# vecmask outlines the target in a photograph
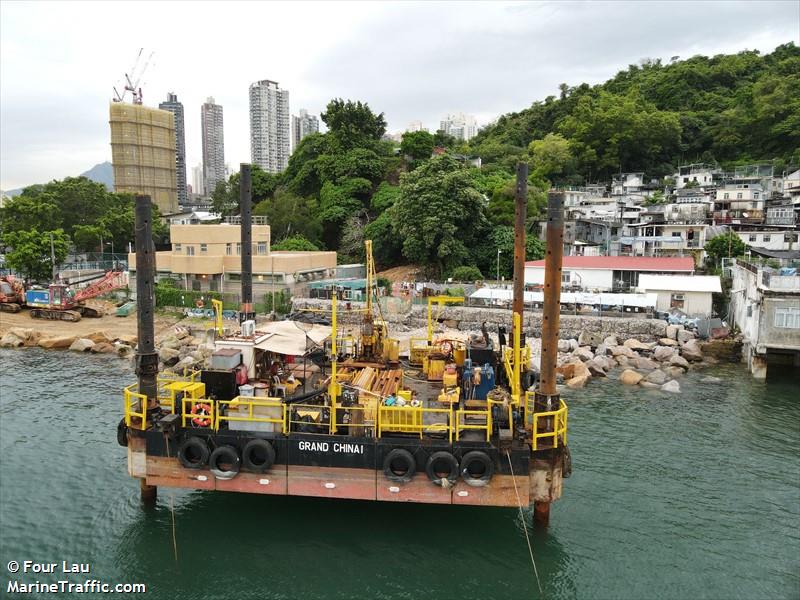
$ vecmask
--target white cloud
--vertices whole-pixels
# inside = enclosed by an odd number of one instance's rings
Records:
[[[131,67],[140,46],[156,53],[143,81],[145,104],[156,106],[172,90],[185,104],[188,167],[200,162],[200,106],[208,95],[224,106],[226,159],[232,166],[249,160],[247,90],[249,83],[267,77],[290,91],[292,112],[302,107],[318,114],[330,98],[340,96],[368,101],[375,110],[386,112],[390,130],[403,129],[410,120],[421,119],[433,130],[446,112],[461,111],[476,114],[483,122],[557,92],[558,83],[600,82],[643,57],[664,58],[756,48],[765,51],[797,38],[799,10],[797,2],[670,3],[641,2],[441,3],[310,3],[193,2],[17,3],[0,3],[0,187],[6,189],[78,173],[109,157],[108,107],[113,87]]]

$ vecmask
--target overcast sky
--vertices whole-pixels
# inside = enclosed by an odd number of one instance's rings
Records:
[[[113,2],[0,2],[0,189],[9,189],[77,174],[110,157],[108,107],[113,88],[131,68],[141,46],[155,55],[143,79],[144,103],[154,107],[172,90],[183,103],[186,115],[187,180],[191,183],[191,167],[201,162],[200,105],[211,95],[224,107],[225,159],[234,168],[249,160],[248,84],[270,78],[289,90],[292,114],[302,107],[317,115],[333,96],[362,100],[386,115],[390,132],[403,130],[410,120],[421,119],[433,132],[444,114],[460,111],[476,115],[480,126],[506,112],[519,110],[557,91],[558,84],[598,83],[645,57],[665,59],[757,49],[765,53],[800,36],[800,2],[609,2],[461,3],[361,2],[357,3]]]

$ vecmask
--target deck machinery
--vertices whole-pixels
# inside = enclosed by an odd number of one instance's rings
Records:
[[[527,165],[519,165],[517,176],[514,308],[509,343],[501,331],[497,348],[487,334],[459,348],[431,345],[428,355],[437,355],[446,365],[441,380],[429,381],[404,369],[384,321],[373,313],[372,292],[363,313],[360,327],[349,337],[338,326],[348,304],[332,299],[330,344],[320,383],[309,390],[255,397],[213,383],[208,370],[179,376],[159,373],[153,333],[153,246],[150,238],[149,197],[136,197],[137,235],[136,255],[139,339],[137,354],[138,381],[124,390],[124,417],[118,428],[118,441],[127,448],[129,474],[140,480],[142,499],[153,500],[158,486],[252,493],[411,502],[515,507],[533,504],[535,521],[547,524],[550,504],[561,496],[563,478],[569,475],[570,464],[567,446],[567,408],[555,389],[562,239],[561,194],[550,193],[541,378],[538,389],[531,386],[530,352],[523,335],[523,292],[527,182]],[[236,335],[216,340],[218,348],[237,344],[254,349],[263,336],[247,318]],[[251,314],[250,261],[242,252],[243,310]],[[242,201],[249,204],[249,165],[242,165]],[[242,240],[249,240],[249,221],[243,217]],[[368,278],[375,268],[368,265]]]

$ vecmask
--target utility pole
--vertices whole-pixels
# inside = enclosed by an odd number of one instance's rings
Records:
[[[497,254],[496,277],[496,279],[499,285],[500,280],[499,269],[499,263],[501,252],[501,251],[498,247]]]
[[[49,235],[50,237],[51,260],[52,270],[52,281],[55,282],[57,273],[56,272],[56,265],[54,247],[54,241],[53,234],[51,231]]]

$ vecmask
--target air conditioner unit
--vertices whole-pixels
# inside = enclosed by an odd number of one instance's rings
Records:
[[[255,335],[256,325],[254,320],[247,320],[242,322],[241,327],[241,335],[244,337],[254,337]]]

